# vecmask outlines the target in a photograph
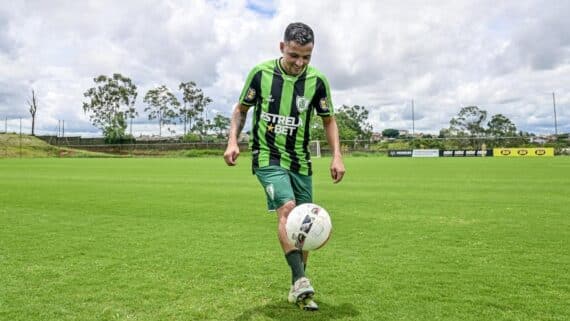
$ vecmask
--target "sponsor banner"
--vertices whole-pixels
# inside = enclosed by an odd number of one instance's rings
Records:
[[[412,153],[412,157],[439,157],[439,150],[437,149],[414,149]]]
[[[554,157],[554,148],[549,147],[547,148],[497,148],[493,149],[493,156],[496,157]]]
[[[440,151],[440,156],[443,157],[474,157],[489,156],[493,156],[493,152],[492,148],[487,150],[446,150]]]
[[[391,157],[412,157],[412,150],[389,150],[388,152],[388,156]]]

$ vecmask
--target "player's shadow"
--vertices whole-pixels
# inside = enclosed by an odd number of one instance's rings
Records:
[[[236,321],[246,321],[253,320],[257,316],[263,315],[268,318],[279,321],[308,320],[331,320],[338,319],[343,320],[357,316],[361,313],[351,304],[346,303],[336,306],[330,305],[325,302],[318,302],[319,306],[319,311],[304,311],[287,302],[280,301],[253,308],[245,311],[233,320]]]

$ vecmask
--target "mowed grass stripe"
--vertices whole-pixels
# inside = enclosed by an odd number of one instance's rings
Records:
[[[307,270],[315,285],[321,311],[307,315],[285,302],[290,273],[276,240],[274,215],[266,213],[263,193],[251,171],[248,158],[241,158],[238,168],[227,168],[219,158],[197,159],[7,159],[0,162],[0,320],[16,320],[446,320],[565,320],[569,314],[570,290],[570,220],[567,216],[570,175],[570,158],[530,159],[424,159],[346,158],[347,174],[342,184],[332,185],[328,173],[329,158],[315,159],[315,201],[328,209],[332,216],[334,229],[330,244],[312,256]]]

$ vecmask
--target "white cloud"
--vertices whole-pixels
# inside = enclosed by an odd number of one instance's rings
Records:
[[[142,115],[135,121],[142,130],[152,130],[152,124],[145,125],[142,99],[146,90],[163,83],[176,91],[179,82],[193,80],[214,100],[211,108],[228,115],[239,94],[246,74],[256,63],[279,56],[278,45],[286,25],[293,21],[304,21],[315,29],[316,45],[312,63],[330,78],[335,105],[364,105],[370,110],[370,121],[378,131],[387,128],[411,129],[411,99],[415,101],[415,128],[420,131],[437,132],[464,106],[476,105],[492,114],[501,113],[510,118],[522,130],[536,132],[553,132],[552,92],[556,92],[559,132],[570,132],[570,92],[570,21],[564,16],[570,9],[569,1],[549,1],[548,6],[537,0],[515,1],[435,1],[428,5],[423,1],[371,1],[347,2],[286,0],[280,1],[247,0],[235,1],[178,0],[166,1],[37,1],[27,0],[0,6],[0,118],[28,117],[26,100],[34,87],[39,97],[38,130],[53,131],[59,119],[65,119],[69,129],[78,132],[96,132],[82,111],[83,92],[93,85],[93,76],[118,72],[131,78],[139,89],[137,108]]]

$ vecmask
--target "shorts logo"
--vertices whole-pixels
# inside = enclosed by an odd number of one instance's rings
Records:
[[[247,101],[251,102],[255,99],[256,95],[256,91],[255,89],[250,87],[247,92],[245,99]]]
[[[296,106],[299,113],[302,113],[307,110],[308,106],[308,102],[305,96],[297,96],[296,99]]]
[[[267,189],[265,189],[268,196],[273,202],[274,198],[274,188],[273,184],[269,184],[266,188]]]
[[[326,98],[322,98],[319,103],[320,107],[324,112],[328,111],[328,107]]]

